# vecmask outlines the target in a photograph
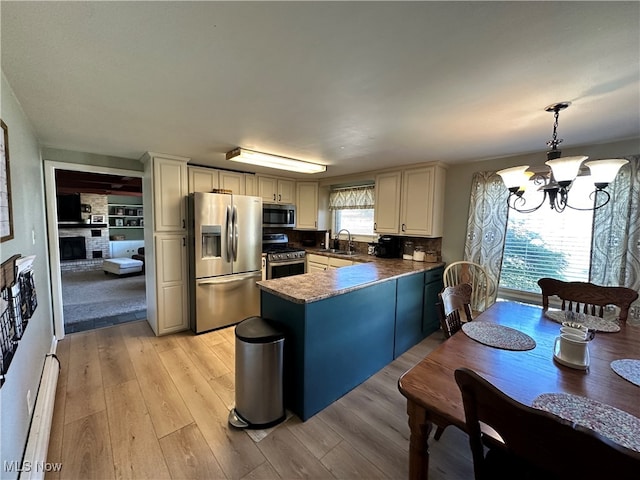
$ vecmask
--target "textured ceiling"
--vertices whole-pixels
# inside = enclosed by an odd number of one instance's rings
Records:
[[[543,107],[562,100],[574,103],[560,115],[559,134],[566,147],[640,137],[640,2],[120,2],[1,2],[1,67],[43,146],[137,159],[147,150],[190,157],[195,164],[239,168],[223,159],[226,152],[238,146],[329,165],[327,172],[313,178],[434,160],[451,163],[542,151],[552,132],[553,117]]]

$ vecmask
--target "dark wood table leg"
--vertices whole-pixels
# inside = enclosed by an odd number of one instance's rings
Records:
[[[408,422],[410,429],[409,468],[409,480],[426,480],[428,476],[429,459],[428,440],[433,424],[427,420],[427,413],[425,409],[409,400],[407,402],[407,411],[409,418]]]

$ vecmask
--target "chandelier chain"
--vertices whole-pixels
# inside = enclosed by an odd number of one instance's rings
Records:
[[[553,131],[552,140],[547,141],[547,146],[551,147],[554,150],[556,150],[559,144],[562,143],[563,139],[557,139],[557,132],[559,117],[559,110],[560,110],[557,106],[554,110],[554,118]]]

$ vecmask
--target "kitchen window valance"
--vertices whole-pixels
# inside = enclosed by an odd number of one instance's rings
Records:
[[[342,188],[331,191],[329,201],[329,208],[333,210],[342,209],[370,209],[374,208],[375,202],[375,197],[374,193],[375,187],[374,185],[365,185],[363,186],[358,186]]]

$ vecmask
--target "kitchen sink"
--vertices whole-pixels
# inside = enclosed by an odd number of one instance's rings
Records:
[[[336,249],[321,249],[320,252],[327,253],[332,253],[338,255],[352,256],[356,254],[356,252],[354,251],[348,251]]]

